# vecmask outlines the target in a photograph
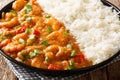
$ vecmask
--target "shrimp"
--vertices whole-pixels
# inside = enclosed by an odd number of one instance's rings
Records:
[[[68,50],[64,47],[63,47],[56,45],[50,45],[52,46],[48,46],[45,50],[45,53],[49,53],[51,54],[52,51],[53,55],[54,53],[56,57],[59,57],[64,56],[65,52],[66,51]],[[47,55],[49,54],[45,54]]]
[[[59,57],[64,56],[66,50],[67,49],[63,47],[59,47],[59,51],[56,53],[56,57]]]
[[[11,40],[10,39],[7,39],[3,40],[0,44],[0,48],[2,48],[2,47],[7,45],[7,44],[11,42]]]
[[[5,31],[4,30],[3,35],[7,36],[8,35],[13,35],[11,36],[16,35],[16,31],[19,29],[13,29],[15,30]]]
[[[59,22],[53,17],[49,18],[45,18],[45,23],[50,25],[51,27],[52,25],[53,30],[56,31],[60,29],[62,24]]]
[[[56,39],[56,37],[60,36],[60,33],[57,31],[55,31],[51,33],[47,36],[47,39],[50,39],[48,40],[52,39]]]
[[[55,58],[55,54],[54,56],[53,52],[47,52],[46,51],[45,56],[49,57],[50,60],[54,60]]]
[[[45,52],[49,52],[56,53],[59,51],[59,46],[57,45],[50,45],[52,46],[48,46],[45,50]]]
[[[43,12],[42,8],[39,8],[41,7],[37,4],[38,5],[33,5],[32,8],[32,15],[37,15],[42,16],[41,12],[42,13]]]
[[[69,62],[67,60],[63,60],[63,61],[56,62],[55,64],[57,65],[62,69],[67,70],[69,66]]]
[[[51,33],[47,36],[48,41],[49,40],[56,40],[62,45],[66,45],[68,41],[69,40],[65,37],[64,33],[62,33],[59,31],[55,31]]]
[[[33,51],[35,49],[40,49],[40,50],[45,48],[47,46],[41,45],[37,45],[33,46],[28,46],[25,48],[26,52],[31,51]]]
[[[43,25],[44,27],[43,20],[42,18],[39,18],[39,21],[36,16],[35,19],[33,16],[33,22],[35,23],[36,21],[36,23],[34,27],[34,28],[40,30],[40,31],[44,28]]]
[[[43,9],[42,11],[42,9],[36,1],[37,0],[30,0],[29,4],[33,5],[32,6],[32,12],[29,14],[35,15],[42,16]]]
[[[0,27],[0,34],[2,34],[10,29],[7,29],[9,28],[4,27]]]
[[[15,17],[9,21],[5,22],[0,22],[0,27],[13,27],[18,24],[19,24],[18,19],[19,18]]]
[[[25,45],[24,47],[24,44],[19,44],[15,42],[13,43],[14,42],[10,43],[6,46],[2,48],[5,52],[9,52],[9,53],[21,51],[23,48],[24,50]]]
[[[13,38],[14,41],[17,41],[21,38],[26,40],[28,36],[26,33],[21,33],[23,34],[18,34],[15,36]]]
[[[16,11],[20,11],[27,3],[27,1],[25,0],[16,0],[13,4],[12,8]]]
[[[40,55],[36,57],[31,60],[31,66],[37,67],[40,68],[47,68],[47,64],[46,66],[43,62],[44,62],[44,57],[40,57],[42,56]]]
[[[64,69],[65,70],[67,70],[69,66],[69,64],[67,60],[65,60],[61,62]]]
[[[10,12],[8,13],[6,13],[5,20],[8,21],[12,19],[13,18],[13,14]]]

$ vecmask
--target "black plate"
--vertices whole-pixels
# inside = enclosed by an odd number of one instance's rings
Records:
[[[117,57],[120,53],[120,51],[117,53],[113,55],[113,56],[106,60],[98,64],[83,68],[71,70],[52,70],[37,68],[29,66],[17,61],[10,57],[1,50],[0,49],[0,54],[1,54],[13,63],[14,63],[26,69],[28,69],[32,71],[32,72],[36,72],[44,75],[51,76],[65,76],[72,75],[83,74],[87,72],[89,72],[93,70],[104,66],[111,62],[111,61]],[[105,0],[100,0],[102,1],[104,5],[111,7],[117,11],[118,13],[118,15],[120,15],[119,12],[120,12],[119,8],[116,7],[116,6]],[[10,3],[1,10],[0,11],[0,16],[2,12],[5,12],[10,11],[10,10],[12,6],[12,3],[14,2],[12,2]]]

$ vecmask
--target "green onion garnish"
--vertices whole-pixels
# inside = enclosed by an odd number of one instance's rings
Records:
[[[31,29],[29,28],[27,28],[25,32],[26,34],[30,34],[31,33]]]
[[[30,5],[26,5],[25,8],[25,12],[28,13],[32,11],[32,6]]]
[[[12,28],[16,29],[20,27],[21,26],[15,26]]]
[[[45,61],[48,61],[49,59],[49,57],[47,56],[45,56]]]
[[[69,65],[68,70],[73,70],[74,68],[74,64],[72,60],[69,60],[69,63],[70,67]]]
[[[17,15],[17,12],[13,10],[11,10],[11,13]]]
[[[71,44],[67,44],[67,48],[70,49],[72,48],[72,45]]]
[[[65,30],[64,35],[66,35],[67,37],[68,34],[67,30],[66,32]]]
[[[37,57],[35,56],[41,52],[37,49],[35,49],[34,52],[30,52],[29,57],[30,55],[30,59],[31,58]]]
[[[33,40],[29,39],[27,39],[27,45],[29,45],[33,43]]]
[[[28,22],[29,22],[33,19],[29,16],[26,16],[25,20]]]
[[[20,37],[19,41],[21,44],[25,44],[25,40],[21,38]]]
[[[7,38],[7,37],[2,34],[0,34],[0,42]]]
[[[46,14],[45,17],[46,18],[50,18],[52,16],[50,14]]]
[[[45,40],[41,43],[44,44],[46,46],[48,46],[48,42],[49,41]]]
[[[27,54],[23,53],[20,55],[24,58],[28,57],[27,56]]]
[[[47,32],[50,32],[48,33],[52,32],[52,27],[48,26],[50,27],[47,27]]]
[[[35,48],[34,53],[39,54],[40,52],[40,50],[36,49]]]
[[[74,57],[76,54],[76,52],[77,51],[73,50],[70,55],[72,57]]]
[[[31,57],[29,58],[34,58],[36,55],[36,53],[32,52],[30,52],[29,56]]]
[[[35,35],[33,34],[29,36],[29,39],[34,40],[35,39]]]

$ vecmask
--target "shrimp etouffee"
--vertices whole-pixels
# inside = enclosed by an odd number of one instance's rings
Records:
[[[37,0],[16,0],[12,5],[12,10],[9,12],[4,12],[1,14],[2,18],[0,20],[0,49],[8,55],[18,61],[28,65],[34,67],[52,70],[69,70],[86,67],[91,65],[91,62],[85,58],[84,54],[81,52],[79,47],[71,33],[65,28],[64,24],[59,21],[50,14],[43,11],[43,10],[40,6],[36,1]]]

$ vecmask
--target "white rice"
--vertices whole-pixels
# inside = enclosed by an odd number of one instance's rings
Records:
[[[90,60],[95,64],[99,63],[107,59],[120,50],[120,22],[117,13],[111,11],[111,8],[105,6],[99,1],[101,0],[37,0],[45,11],[51,14],[59,20],[65,24],[66,28],[70,30],[73,35],[74,35],[76,39],[78,44],[79,44],[80,48],[84,53],[87,59]]]

